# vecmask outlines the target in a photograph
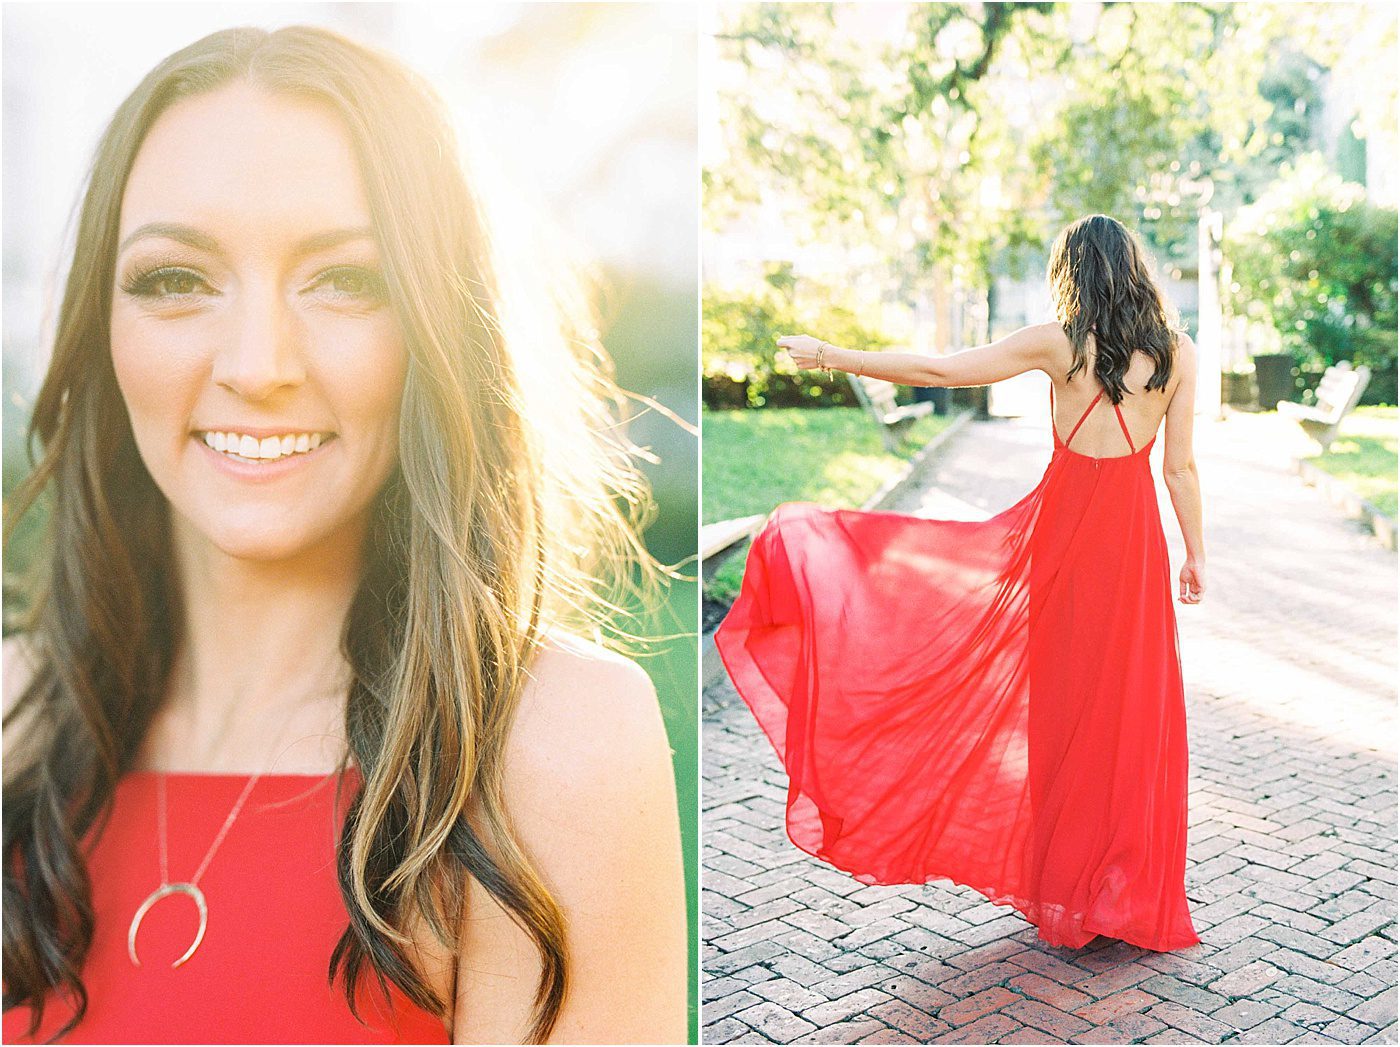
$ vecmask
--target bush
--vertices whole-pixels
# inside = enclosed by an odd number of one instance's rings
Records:
[[[1265,322],[1278,331],[1283,351],[1292,353],[1299,367],[1318,370],[1344,359],[1369,367],[1379,380],[1368,394],[1392,389],[1397,355],[1397,211],[1368,203],[1362,187],[1342,180],[1315,154],[1307,154],[1292,167],[1284,166],[1280,178],[1253,204],[1240,210],[1226,232],[1225,253],[1233,268],[1225,299],[1230,312]]]
[[[794,368],[788,356],[775,345],[778,336],[808,332],[840,346],[870,350],[887,347],[890,339],[859,318],[851,308],[830,302],[831,295],[811,289],[805,297],[814,301],[813,305],[798,304],[794,281],[772,276],[755,291],[737,292],[708,286],[704,295],[702,321],[703,404],[712,409],[772,406],[849,406],[855,399],[844,374]]]

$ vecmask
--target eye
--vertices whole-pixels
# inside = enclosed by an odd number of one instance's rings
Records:
[[[135,297],[170,300],[194,297],[200,287],[209,288],[207,282],[196,273],[188,269],[166,266],[135,273],[122,287],[125,292]]]
[[[383,302],[387,297],[387,289],[383,276],[375,270],[356,266],[340,266],[324,271],[318,278],[315,285],[329,290],[333,297],[359,300],[369,302]]]

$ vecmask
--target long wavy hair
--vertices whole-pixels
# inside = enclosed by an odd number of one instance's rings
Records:
[[[1104,214],[1084,216],[1064,229],[1052,245],[1047,274],[1058,320],[1073,345],[1073,362],[1066,379],[1088,366],[1087,341],[1091,334],[1095,342],[1094,373],[1113,403],[1120,403],[1127,392],[1123,379],[1135,349],[1149,354],[1157,365],[1145,388],[1164,390],[1170,379],[1179,320],[1154,278],[1149,256],[1139,239],[1120,222]]]
[[[392,981],[417,1005],[445,1019],[452,1001],[440,999],[412,961],[410,929],[422,921],[447,948],[455,945],[468,875],[475,878],[528,934],[542,960],[529,1037],[544,1041],[557,1020],[569,984],[563,915],[512,833],[502,792],[503,750],[532,655],[555,624],[620,647],[638,638],[615,626],[623,598],[654,599],[668,569],[650,557],[639,537],[656,510],[635,457],[650,457],[622,435],[626,392],[617,386],[577,286],[541,304],[534,288],[510,283],[469,180],[444,106],[429,84],[394,58],[321,27],[237,28],[211,34],[162,60],[119,107],[100,140],[86,183],[50,364],[32,413],[29,440],[33,469],[7,513],[6,538],[37,500],[48,506],[48,531],[22,623],[34,675],[4,722],[24,718],[24,754],[6,762],[3,823],[4,1007],[31,1005],[33,1036],[51,990],[70,991],[78,1012],[53,1038],[68,1034],[87,1010],[81,969],[95,932],[90,883],[80,846],[87,832],[106,823],[117,781],[130,768],[162,699],[184,620],[165,501],[138,453],[110,358],[109,323],[121,204],[128,175],[148,130],[170,104],[238,80],[332,106],[351,134],[409,361],[401,403],[399,462],[375,503],[362,574],[340,643],[353,675],[344,710],[349,752],[362,776],[337,841],[339,884],[350,919],[326,972],[332,985],[340,977],[353,1014],[358,981],[371,971],[384,992]]]

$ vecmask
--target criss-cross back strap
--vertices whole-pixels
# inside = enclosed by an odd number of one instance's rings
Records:
[[[1100,389],[1084,411],[1068,437],[1063,442],[1066,447],[1071,443],[1078,430],[1086,419],[1103,394],[1104,390]],[[1120,426],[1132,452],[1136,454],[1136,449],[1118,403],[1112,404]],[[1050,387],[1051,419],[1052,430],[1054,426],[1054,385],[1052,380]]]
[[[1113,405],[1121,430],[1122,429],[1131,451],[1135,453],[1136,449],[1118,404]]]

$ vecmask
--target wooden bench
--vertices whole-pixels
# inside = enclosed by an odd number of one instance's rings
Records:
[[[923,401],[905,406],[897,405],[895,399],[895,385],[886,381],[847,372],[847,376],[860,403],[881,426],[881,434],[886,448],[892,453],[898,452],[902,438],[909,427],[916,419],[932,412],[933,402]]]
[[[1342,361],[1326,369],[1316,392],[1316,402],[1310,406],[1287,401],[1278,401],[1277,406],[1278,413],[1295,421],[1326,451],[1336,437],[1342,421],[1357,404],[1369,380],[1371,370],[1365,366],[1353,369],[1350,361]]]

